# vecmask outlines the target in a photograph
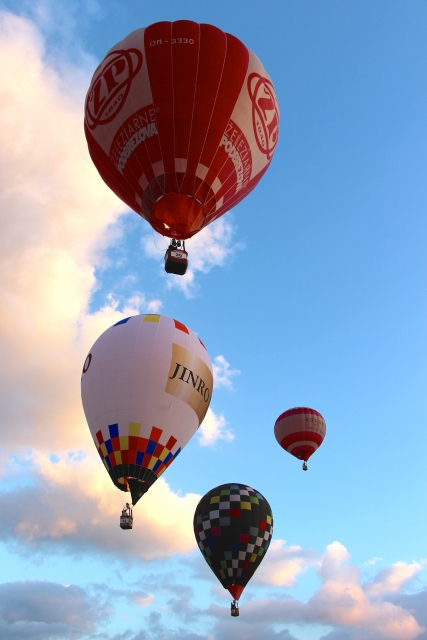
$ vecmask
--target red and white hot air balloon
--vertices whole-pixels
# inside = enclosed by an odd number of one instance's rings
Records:
[[[95,72],[87,94],[85,106],[85,132],[91,157],[103,180],[127,205],[148,221],[155,230],[167,237],[180,240],[188,239],[241,201],[257,184],[269,166],[278,141],[279,109],[272,82],[258,58],[237,38],[211,25],[181,20],[174,22],[159,22],[133,32],[109,51]]]
[[[326,424],[322,415],[317,411],[313,409],[304,407],[298,407],[286,411],[277,418],[274,429],[276,439],[282,448],[303,462],[303,470],[307,470],[307,462],[310,457],[318,448],[322,443],[326,434]]]

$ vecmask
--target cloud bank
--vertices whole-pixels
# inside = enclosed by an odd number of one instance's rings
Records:
[[[65,553],[77,556],[87,553],[104,556],[108,554],[112,557],[125,562],[146,561],[191,552],[197,547],[191,525],[195,509],[201,497],[196,494],[188,494],[182,497],[173,492],[164,479],[160,478],[138,504],[134,511],[134,529],[123,544],[124,536],[128,535],[119,528],[119,518],[123,504],[127,499],[127,495],[116,490],[94,450],[92,455],[52,457],[40,453],[34,460],[31,472],[31,484],[20,485],[19,468],[14,469],[10,463],[8,470],[9,489],[5,488],[0,492],[0,510],[4,515],[0,522],[0,539],[19,553]]]
[[[411,640],[419,637],[424,630],[412,611],[395,604],[386,599],[369,597],[369,589],[365,589],[362,583],[359,568],[348,563],[349,553],[342,544],[335,542],[328,546],[319,563],[318,574],[321,580],[321,586],[306,603],[293,599],[260,599],[254,600],[245,605],[245,623],[254,627],[260,624],[260,620],[268,620],[270,624],[315,624],[328,626],[334,629],[330,634],[323,636],[323,640]],[[401,567],[395,565],[386,571],[391,583],[403,585],[401,578]],[[302,558],[305,554],[298,550],[299,558],[296,562],[298,570],[306,563],[315,561],[315,555]],[[276,569],[272,563],[265,581],[277,582]],[[217,618],[222,618],[223,612],[213,607],[212,612]],[[276,548],[276,553],[284,553],[285,549]],[[373,582],[380,584],[381,578]],[[412,577],[417,574],[412,569]],[[291,570],[291,583],[293,578]]]
[[[5,583],[0,585],[0,635],[3,640],[21,639],[40,640],[78,638],[95,631],[101,618],[108,614],[108,609],[96,598],[90,595],[86,591],[75,585],[66,586],[50,582],[38,581],[23,581],[12,583]]]
[[[89,158],[82,128],[83,81],[78,79],[74,68],[62,68],[61,76],[44,61],[44,45],[40,34],[30,22],[3,11],[0,15],[0,56],[9,63],[4,65],[0,90],[0,221],[2,228],[0,239],[0,296],[2,300],[2,313],[0,319],[0,352],[7,365],[0,372],[1,399],[0,414],[3,448],[68,448],[79,439],[80,426],[84,425],[78,394],[79,375],[82,359],[90,343],[120,314],[112,306],[90,316],[86,308],[95,285],[95,267],[102,262],[102,252],[114,239],[114,224],[124,207],[101,181]]]

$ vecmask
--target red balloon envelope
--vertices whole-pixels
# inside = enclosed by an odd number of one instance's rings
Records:
[[[320,413],[316,410],[304,407],[298,407],[286,411],[277,418],[274,429],[275,436],[278,442],[285,450],[301,460],[307,462],[310,457],[317,449],[321,445],[326,434],[326,424],[324,419]]]
[[[192,236],[238,203],[254,188],[270,164],[278,139],[279,112],[272,82],[258,58],[237,38],[211,25],[182,20],[175,22],[160,22],[133,32],[110,50],[95,72],[86,98],[85,109],[85,132],[91,157],[103,180],[125,203],[148,221],[154,229],[163,235],[184,240]]]

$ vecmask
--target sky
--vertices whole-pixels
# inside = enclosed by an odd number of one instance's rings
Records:
[[[248,0],[243,1],[169,0],[0,0],[0,295],[1,400],[0,405],[0,637],[4,640],[403,640],[427,640],[427,428],[426,175],[427,145],[427,4],[422,0]],[[213,24],[241,39],[259,57],[274,83],[281,111],[280,139],[272,164],[255,190],[238,206],[187,243],[191,267],[185,277],[165,275],[162,263],[167,242],[108,190],[90,160],[83,130],[83,102],[93,73],[107,51],[131,31],[158,21],[184,19]],[[169,315],[188,325],[204,341],[215,368],[215,385],[211,407],[203,424],[177,460],[136,506],[134,531],[123,531],[117,526],[123,499],[108,477],[91,440],[80,401],[80,370],[91,345],[104,330],[125,316],[148,312]],[[205,492],[226,481],[249,484],[266,496],[274,512],[274,537],[266,557],[241,598],[240,620],[229,617],[230,596],[214,578],[197,547],[191,524],[195,507]],[[284,410],[298,406],[314,407],[326,418],[327,437],[303,474],[299,462],[280,448],[273,434],[275,420]]]

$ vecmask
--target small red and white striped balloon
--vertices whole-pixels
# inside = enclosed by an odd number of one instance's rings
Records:
[[[297,407],[286,411],[280,415],[276,421],[274,429],[275,437],[282,448],[300,460],[307,462],[310,457],[318,448],[322,443],[326,434],[326,424],[322,415],[317,411],[313,409],[305,407]],[[307,469],[306,464],[302,468]]]

